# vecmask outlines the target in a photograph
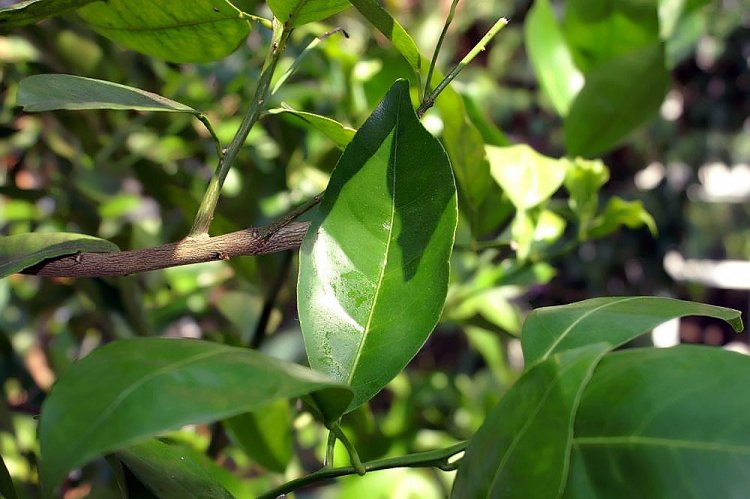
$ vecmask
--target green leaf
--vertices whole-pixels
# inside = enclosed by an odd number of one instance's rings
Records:
[[[120,251],[116,245],[108,241],[84,234],[66,233],[31,233],[0,237],[0,278],[3,278],[37,264],[47,259],[84,252],[103,253]]]
[[[93,29],[102,35],[128,48],[166,61],[178,63],[204,63],[221,59],[233,52],[246,38],[250,31],[250,23],[240,17],[240,13],[230,2],[211,0],[158,0],[108,0],[87,6],[78,10],[78,14]]]
[[[567,162],[547,157],[538,153],[527,145],[522,144],[514,146],[500,148],[493,146],[486,146],[492,176],[503,189],[518,210],[526,210],[534,207],[550,198],[562,185],[567,171]]]
[[[8,470],[1,455],[0,457],[0,497],[7,499],[17,499],[18,497],[12,479]]]
[[[609,179],[609,170],[601,160],[588,161],[581,158],[577,158],[568,162],[569,164],[564,182],[566,190],[570,193],[568,204],[577,217],[580,228],[579,237],[585,239],[589,225],[595,216],[599,208],[599,192],[601,188]]]
[[[512,145],[511,141],[508,138],[497,126],[494,122],[487,117],[475,98],[465,93],[461,93],[466,112],[470,122],[480,133],[482,138],[486,144],[502,147]]]
[[[322,133],[332,141],[340,149],[344,149],[352,140],[356,131],[355,129],[348,127],[330,118],[312,113],[294,110],[288,107],[269,109],[268,114],[281,114],[293,117],[292,121],[296,123],[301,123],[305,128],[316,130]]]
[[[46,18],[60,15],[83,6],[96,0],[25,0],[6,7],[0,8],[0,32],[5,32],[20,27],[37,22]]]
[[[350,5],[348,0],[266,0],[275,17],[282,22],[287,22],[294,13],[295,15],[294,26],[298,26],[309,23],[322,20],[344,10]]]
[[[421,73],[422,69],[422,57],[416,44],[400,23],[393,18],[376,0],[349,0],[352,5],[393,44],[394,48],[405,58],[418,77]]]
[[[103,109],[172,112],[200,115],[200,112],[192,108],[159,95],[136,88],[106,81],[64,74],[39,74],[22,79],[19,85],[17,104],[22,106],[26,112],[37,112],[55,110],[74,110]]]
[[[458,93],[449,86],[445,89],[436,102],[436,106],[441,116],[444,126],[442,136],[442,140],[451,162],[458,186],[462,194],[462,212],[468,215],[475,233],[481,216],[480,208],[494,184],[490,173],[490,167],[484,147],[484,139],[476,127],[469,121],[463,99]]]
[[[667,349],[631,349],[609,355],[600,363],[582,397],[575,425],[570,472],[564,498],[589,497],[663,499],[680,499],[690,497],[744,497],[750,489],[750,431],[750,401],[737,381],[750,378],[750,359],[746,356],[713,348],[694,346],[681,346]]]
[[[549,0],[536,0],[529,13],[524,26],[525,41],[529,57],[542,89],[560,116],[566,116],[574,99],[584,84],[584,76],[576,67]]]
[[[662,44],[655,44],[643,49],[606,62],[587,75],[584,87],[575,99],[565,122],[565,143],[569,154],[576,156],[597,156],[609,150],[615,146],[639,125],[658,111],[665,96],[670,82],[670,76],[665,67],[664,48]]]
[[[254,411],[233,417],[222,421],[229,436],[250,458],[270,471],[281,473],[285,471],[293,455],[292,422],[288,401],[280,400]]]
[[[620,57],[654,45],[659,39],[659,20],[656,0],[601,0],[594,2],[587,0],[568,0],[565,4],[565,14],[563,22],[563,30],[576,64],[588,78],[589,73],[600,66]],[[631,80],[632,84],[640,81]]]
[[[699,315],[717,318],[727,321],[737,332],[743,328],[739,311],[726,308],[660,297],[609,297],[591,299],[567,305],[540,308],[535,310],[529,315],[524,324],[521,337],[524,356],[527,365],[532,365],[547,358],[554,353],[576,348],[590,344],[606,342],[612,349],[649,331],[655,327],[672,319],[692,315]]]
[[[299,314],[310,366],[351,385],[355,395],[347,410],[352,410],[369,399],[399,372],[423,345],[439,318],[447,292],[449,264],[457,221],[456,192],[449,161],[439,142],[424,129],[413,110],[407,80],[398,80],[348,146],[333,173],[328,188],[302,245],[298,291]]]
[[[612,197],[608,203],[603,213],[598,216],[591,222],[591,226],[586,233],[586,238],[596,239],[605,237],[617,230],[620,226],[625,225],[630,228],[636,228],[646,225],[653,235],[656,235],[658,231],[655,220],[644,208],[642,201],[625,201],[618,197]]]
[[[331,421],[338,419],[351,399],[351,392],[345,387],[314,371],[265,356],[255,351],[200,341],[149,338],[114,342],[95,351],[68,369],[55,385],[43,405],[39,430],[42,485],[51,493],[69,470],[82,465],[99,455],[117,450],[164,431],[176,429],[188,424],[203,423],[223,419],[259,408],[274,400],[312,394],[326,411],[325,418]]]
[[[227,481],[239,483],[239,480],[230,473],[203,455],[181,445],[169,445],[154,438],[128,447],[116,453],[117,457],[129,468],[132,473],[160,499],[198,499],[207,498],[228,499],[236,497],[224,487],[219,477]]]
[[[596,365],[608,349],[606,345],[598,344],[564,352],[553,356],[529,370],[515,383],[491,412],[473,438],[459,467],[452,494],[456,498],[545,498],[558,497],[564,487],[576,411],[580,397]]]

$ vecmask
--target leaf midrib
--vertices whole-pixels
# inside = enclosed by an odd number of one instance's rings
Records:
[[[573,445],[577,447],[588,446],[644,446],[661,447],[675,449],[709,451],[733,454],[750,455],[750,446],[746,445],[736,445],[724,443],[705,441],[698,441],[668,438],[664,437],[652,437],[640,435],[618,435],[620,436],[597,437],[573,437]]]
[[[393,236],[395,215],[396,191],[396,161],[398,153],[398,131],[400,124],[401,103],[403,91],[401,90],[397,99],[398,103],[396,107],[395,122],[393,129],[393,142],[391,146],[392,151],[389,157],[389,163],[393,166],[391,200],[391,209],[387,240],[384,255],[383,261],[375,289],[374,297],[362,335],[346,382],[351,385],[353,379],[370,330],[374,313],[379,299],[381,295],[382,285],[388,262],[388,257]]]

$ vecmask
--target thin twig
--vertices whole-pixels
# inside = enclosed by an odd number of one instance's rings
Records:
[[[251,228],[214,237],[186,238],[180,241],[150,248],[110,253],[82,253],[48,260],[26,269],[23,273],[49,277],[91,277],[122,276],[173,267],[212,261],[227,260],[240,256],[253,256],[278,252],[298,248],[308,228],[309,223],[288,223],[274,232],[270,232],[268,227]]]
[[[265,338],[270,318],[279,294],[289,276],[294,253],[291,251],[285,251],[284,255],[276,276],[268,292],[256,327],[249,346],[253,349],[259,349]]]
[[[410,467],[414,468],[419,467],[437,468],[446,471],[451,471],[456,469],[460,460],[451,459],[466,449],[468,442],[464,441],[448,448],[367,462],[363,464],[365,471],[370,472],[388,469]],[[325,468],[306,476],[289,482],[258,497],[258,499],[275,499],[281,496],[316,483],[343,476],[352,475],[359,473],[353,466],[336,468]]]
[[[286,45],[293,28],[290,22],[283,25],[275,24],[273,39],[256,88],[254,96],[239,128],[224,155],[220,159],[216,170],[209,183],[189,234],[189,237],[206,237],[219,199],[221,189],[232,165],[245,142],[250,131],[259,118],[268,93],[273,73]]]
[[[420,106],[417,111],[417,116],[422,117],[426,111],[434,105],[436,100],[439,95],[460,73],[480,52],[484,51],[489,43],[500,30],[508,24],[507,18],[500,18],[476,45],[472,49],[451,71],[438,85],[430,94],[425,96]]]
[[[438,40],[431,62],[428,73],[423,96],[427,96],[430,95],[432,78],[440,51],[445,37],[448,31],[450,25],[454,17],[457,5],[460,0],[453,0],[442,31]]]

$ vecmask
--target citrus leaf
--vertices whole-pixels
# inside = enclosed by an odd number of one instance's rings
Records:
[[[560,116],[566,116],[572,102],[584,83],[584,77],[574,64],[572,56],[560,28],[549,0],[536,0],[533,5],[526,20],[524,28],[525,39],[530,61],[539,80],[542,89]]]
[[[50,494],[70,470],[82,465],[99,455],[121,449],[164,431],[177,429],[187,424],[206,423],[254,410],[280,398],[291,398],[310,394],[326,412],[324,416],[328,422],[338,419],[352,398],[350,390],[319,373],[297,365],[282,362],[251,350],[201,341],[147,338],[114,342],[95,351],[69,368],[55,385],[42,407],[39,435],[42,460],[41,471],[42,484]]]
[[[22,106],[26,112],[37,112],[55,110],[76,110],[99,109],[175,112],[200,115],[200,112],[188,106],[153,93],[136,88],[107,81],[64,74],[39,74],[22,79],[19,84],[17,104]]]
[[[268,114],[280,114],[293,117],[292,121],[296,123],[300,123],[307,128],[319,131],[331,140],[338,148],[343,149],[350,143],[356,132],[357,131],[330,118],[312,113],[294,110],[288,107],[269,109]]]
[[[287,22],[292,15],[296,13],[293,25],[298,26],[309,23],[322,20],[346,9],[350,4],[348,0],[266,0],[275,17],[282,22]]]
[[[567,169],[567,162],[550,158],[540,154],[527,145],[521,144],[516,146],[504,147],[486,146],[492,176],[504,191],[518,210],[526,210],[538,205],[552,196],[560,187],[564,181]]]
[[[66,233],[31,233],[0,237],[0,278],[3,278],[37,264],[47,259],[84,252],[101,253],[115,252],[120,250],[115,244],[108,241],[84,234]]]
[[[281,473],[285,471],[293,455],[292,424],[293,423],[288,401],[280,400],[249,413],[242,414],[223,421],[224,428],[231,439],[253,460],[270,471]]]
[[[549,358],[527,371],[511,388],[492,411],[472,439],[459,468],[452,494],[456,498],[476,498],[483,497],[504,498],[558,497],[564,486],[576,411],[580,397],[596,365],[608,349],[606,344],[597,344],[563,352]]]
[[[0,9],[0,31],[6,32],[6,31],[34,23],[49,17],[57,16],[76,9],[97,0],[25,0]]]
[[[750,401],[737,381],[750,378],[750,358],[720,349],[700,346],[679,346],[666,349],[629,349],[606,356],[596,369],[582,397],[575,423],[570,472],[564,498],[592,497],[681,499],[687,497],[744,497],[750,489],[750,433],[746,430],[750,424]]]
[[[130,471],[160,499],[200,499],[204,498],[229,499],[235,497],[222,483],[220,477],[225,481],[239,483],[238,479],[229,472],[201,454],[181,445],[169,445],[154,438],[128,447],[116,453],[117,457],[127,466]]]
[[[670,80],[670,75],[667,71],[663,44],[659,43],[605,62],[586,75],[586,83],[573,103],[565,122],[565,143],[569,154],[592,157],[600,155],[614,147],[639,125],[658,111],[666,94]]]
[[[446,298],[450,256],[457,222],[456,193],[449,161],[439,142],[424,129],[413,110],[407,80],[398,80],[348,146],[333,173],[329,185],[301,247],[298,298],[300,321],[311,366],[351,386],[356,395],[347,410],[352,410],[372,397],[403,368],[422,346],[437,322]]]
[[[109,0],[83,7],[77,11],[81,18],[93,29],[102,35],[128,48],[153,57],[176,63],[203,63],[221,59],[233,52],[247,37],[250,31],[250,23],[240,17],[240,13],[230,2],[214,0],[158,0]]]
[[[728,322],[737,332],[743,328],[739,311],[732,309],[662,297],[608,297],[591,299],[568,305],[539,308],[530,313],[523,326],[521,337],[524,356],[527,365],[532,365],[558,352],[605,341],[612,349],[649,331],[655,327],[672,319],[692,315],[697,315],[718,318]]]

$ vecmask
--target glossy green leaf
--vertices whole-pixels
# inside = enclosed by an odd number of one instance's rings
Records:
[[[408,81],[398,80],[348,146],[333,173],[327,190],[301,247],[298,298],[300,321],[311,367],[351,385],[355,393],[349,411],[368,400],[399,372],[423,345],[439,318],[447,292],[449,262],[457,221],[455,187],[448,159],[439,142],[426,131],[417,118],[410,100]]]
[[[0,9],[0,33],[13,29],[37,22],[46,18],[57,16],[76,9],[97,0],[24,0]]]
[[[41,473],[42,482],[47,491],[52,491],[70,470],[102,454],[120,449],[151,436],[189,424],[211,422],[253,410],[280,398],[290,398],[311,394],[326,412],[325,420],[337,420],[352,398],[349,389],[314,371],[265,356],[255,351],[200,341],[149,338],[114,342],[95,351],[68,369],[55,385],[42,407],[39,434],[42,460]]]
[[[103,253],[120,251],[116,245],[108,241],[83,234],[67,233],[27,233],[0,237],[0,278],[6,277],[11,274],[20,272],[47,259],[84,252]]]
[[[475,98],[465,93],[461,93],[465,107],[466,113],[471,123],[480,132],[481,136],[486,144],[502,147],[512,145],[511,141],[507,137],[492,120],[487,117],[479,102]]]
[[[299,26],[308,23],[322,20],[346,9],[350,4],[348,0],[266,0],[275,17],[282,22],[287,22],[294,13],[295,17],[294,26]]]
[[[601,0],[594,2],[587,0],[567,0],[565,4],[565,13],[563,21],[563,30],[577,67],[581,69],[588,80],[588,74],[595,69],[620,57],[654,45],[659,39],[659,21],[656,0]],[[630,80],[635,83],[640,80]]]
[[[541,155],[525,144],[502,148],[491,146],[486,147],[492,176],[503,189],[518,210],[525,210],[535,207],[552,196],[562,185],[566,175],[567,165],[565,161],[558,160]]]
[[[655,44],[604,63],[587,75],[584,87],[575,99],[565,122],[565,143],[569,154],[575,156],[597,156],[614,147],[639,125],[656,113],[659,109],[669,86],[670,76],[665,67],[664,48],[662,44]]]
[[[3,497],[5,499],[17,499],[18,497],[12,479],[4,462],[1,455],[0,458],[0,497]]]
[[[581,347],[590,344],[606,342],[612,349],[649,331],[655,327],[672,319],[692,315],[699,315],[717,318],[727,321],[737,332],[743,328],[739,311],[726,308],[661,297],[609,297],[591,299],[567,305],[540,308],[535,310],[529,315],[524,324],[521,337],[524,356],[527,365],[532,365],[547,358],[554,353]]]
[[[237,496],[226,489],[221,480],[239,484],[239,480],[229,472],[201,454],[181,445],[170,445],[155,439],[151,439],[128,447],[116,453],[118,457],[140,481],[160,499],[201,499],[205,498],[230,499]],[[235,486],[236,492],[241,487]]]
[[[605,344],[596,344],[557,354],[530,369],[514,384],[488,416],[473,438],[459,467],[452,494],[456,498],[557,498],[564,488],[575,415],[580,397],[596,365],[608,349]]]
[[[233,52],[246,38],[250,31],[249,21],[241,19],[239,11],[229,2],[210,0],[161,0],[157,2],[150,0],[109,0],[105,2],[98,2],[79,9],[78,14],[93,29],[102,35],[130,49],[164,60],[177,63],[196,63],[209,62],[221,59]]]
[[[302,124],[306,128],[319,131],[331,140],[338,148],[343,149],[350,143],[354,136],[356,130],[346,126],[330,118],[312,113],[295,110],[287,107],[270,109],[268,114],[280,114],[292,117],[293,122]]]
[[[200,112],[190,107],[156,94],[136,88],[107,81],[64,74],[40,74],[24,78],[19,84],[17,104],[22,106],[26,112],[37,112],[55,110],[72,110],[103,109],[172,112],[188,113],[199,116]]]
[[[584,76],[576,67],[549,0],[535,0],[524,24],[525,41],[529,57],[542,89],[560,116],[566,116],[575,97],[584,84]]]
[[[598,216],[591,222],[591,226],[588,230],[586,236],[595,239],[605,237],[617,230],[620,226],[624,225],[630,228],[637,228],[645,225],[651,232],[654,236],[658,232],[655,220],[644,208],[642,201],[638,200],[634,201],[625,201],[618,197],[612,197],[608,203],[603,213]]]
[[[292,420],[288,400],[279,400],[252,412],[243,414],[224,420],[223,423],[228,435],[250,458],[270,471],[281,473],[285,471],[293,455],[292,426]]]
[[[422,67],[422,57],[416,44],[400,23],[393,18],[388,11],[381,7],[377,0],[349,0],[352,5],[393,44],[394,48],[407,60],[417,76],[421,75]]]
[[[631,349],[609,355],[600,363],[583,395],[576,418],[570,472],[564,498],[590,497],[662,499],[705,498],[742,498],[750,489],[750,431],[750,399],[744,392],[741,381],[750,378],[750,360],[747,356],[708,347],[682,346],[668,349]]]

